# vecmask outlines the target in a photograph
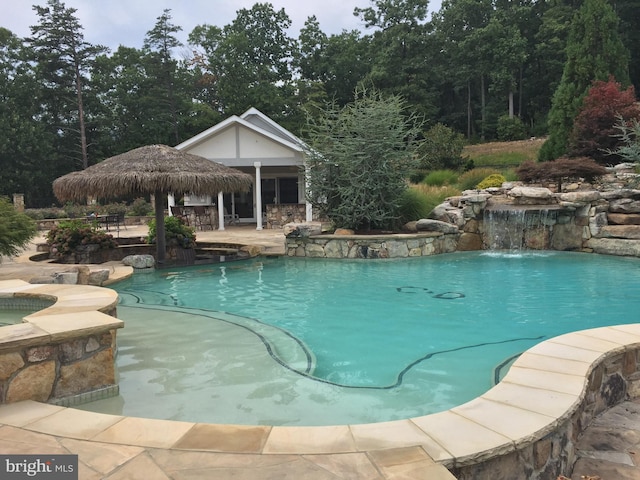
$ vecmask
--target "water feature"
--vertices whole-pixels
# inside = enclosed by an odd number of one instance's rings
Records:
[[[473,252],[394,261],[331,261],[315,259],[266,259],[205,268],[189,268],[138,275],[117,287],[122,299],[118,314],[127,324],[119,336],[120,397],[89,404],[83,408],[111,413],[204,422],[285,425],[360,423],[413,417],[446,409],[478,396],[491,387],[502,366],[516,355],[545,338],[583,328],[637,321],[640,260],[633,258],[620,258],[574,253],[538,252]]]
[[[489,250],[516,250],[531,249],[540,250],[548,248],[552,231],[552,227],[557,221],[559,206],[530,206],[496,205],[485,208],[483,212],[483,223],[485,231],[485,244]]]

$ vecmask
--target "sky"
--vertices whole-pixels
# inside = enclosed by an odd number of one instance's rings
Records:
[[[270,2],[277,11],[283,8],[292,21],[290,36],[297,37],[307,18],[313,15],[317,17],[322,31],[327,34],[339,34],[343,29],[365,31],[364,25],[359,18],[353,15],[354,7],[366,8],[372,4],[368,0],[106,0],[62,0],[66,7],[76,9],[76,15],[84,29],[85,42],[104,45],[115,51],[119,45],[141,49],[146,32],[152,29],[164,9],[171,9],[172,23],[183,28],[177,37],[184,43],[195,26],[203,24],[215,25],[221,27],[231,23],[236,17],[236,12],[243,8],[249,9],[256,3]],[[27,37],[31,33],[29,27],[38,23],[38,18],[31,5],[46,6],[46,0],[0,0],[0,26],[10,30],[19,37]],[[437,11],[440,6],[440,0],[430,0],[430,11]]]

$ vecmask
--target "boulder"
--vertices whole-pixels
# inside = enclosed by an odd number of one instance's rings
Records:
[[[640,225],[640,214],[630,214],[612,213],[608,213],[607,215],[608,223],[616,225]]]
[[[631,198],[622,198],[620,199],[612,200],[609,207],[609,211],[613,213],[640,213],[640,200],[634,200]]]
[[[599,191],[574,191],[576,192],[565,193],[559,194],[559,199],[564,202],[579,203],[590,203],[601,199]]]
[[[585,246],[591,249],[596,253],[623,256],[640,256],[640,241],[638,240],[607,238],[590,238],[585,244]]]
[[[608,225],[600,228],[599,235],[602,238],[622,238],[627,239],[640,240],[640,225]]]
[[[556,203],[555,195],[548,188],[538,187],[515,187],[509,191],[509,196],[513,198],[515,204],[524,205],[538,205]]]
[[[155,264],[155,258],[151,255],[130,255],[125,257],[122,261],[124,265],[130,266],[136,269],[142,269],[153,268]]]
[[[288,223],[283,226],[283,232],[286,237],[308,237],[312,235],[318,235],[322,233],[322,225],[315,223]]]
[[[422,219],[416,222],[416,228],[418,232],[422,231],[439,232],[445,234],[452,234],[459,233],[459,228],[455,225],[445,222],[437,220],[427,219]]]

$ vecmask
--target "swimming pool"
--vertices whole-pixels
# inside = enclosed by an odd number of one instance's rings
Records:
[[[83,408],[119,414],[216,423],[299,425],[361,423],[407,418],[445,410],[477,396],[490,388],[513,357],[541,340],[573,330],[638,321],[639,259],[556,252],[516,253],[471,252],[393,261],[359,261],[277,258],[135,275],[132,279],[115,287],[121,295],[119,314],[127,326],[118,336],[121,396],[89,404]]]

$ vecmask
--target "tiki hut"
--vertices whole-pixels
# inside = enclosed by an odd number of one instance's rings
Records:
[[[73,172],[56,179],[53,183],[54,194],[61,202],[72,201],[86,201],[87,197],[105,199],[139,193],[144,194],[153,194],[155,198],[155,214],[157,234],[157,255],[156,260],[160,263],[164,262],[166,246],[164,222],[164,210],[168,193],[180,194],[187,193],[202,195],[221,192],[228,193],[249,190],[252,180],[251,176],[197,155],[187,153],[165,145],[150,145],[135,149],[107,159],[82,171]]]

